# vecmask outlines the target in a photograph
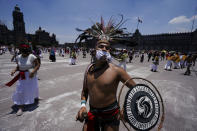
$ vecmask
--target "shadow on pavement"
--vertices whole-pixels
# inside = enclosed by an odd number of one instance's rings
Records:
[[[28,112],[26,111],[30,112],[33,111],[39,107],[39,102],[40,101],[36,100],[35,101],[33,104],[25,105],[23,111],[24,112]],[[18,110],[18,109],[17,105],[12,105],[11,107],[12,109],[13,110],[6,115],[11,114],[16,114]]]

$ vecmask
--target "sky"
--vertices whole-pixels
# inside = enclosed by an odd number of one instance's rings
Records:
[[[23,13],[24,17],[25,27],[26,33],[36,34],[34,33],[40,27],[51,34],[53,33],[56,34],[56,37],[60,44],[67,42],[74,42],[77,37],[80,33],[75,30],[76,28],[85,29],[89,27],[94,23],[100,20],[101,16],[103,17],[106,24],[111,16],[117,23],[120,19],[120,14],[124,15],[124,19],[129,19],[122,27],[127,28],[127,32],[134,33],[137,27],[137,21],[138,17],[143,21],[139,25],[139,30],[142,35],[156,34],[167,33],[186,32],[190,32],[192,28],[192,23],[194,20],[194,26],[193,30],[197,28],[197,0],[0,0],[0,20],[7,25],[9,29],[13,29],[13,24],[12,11],[17,3]]]

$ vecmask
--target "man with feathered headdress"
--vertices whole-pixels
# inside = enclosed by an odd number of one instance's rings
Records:
[[[84,77],[83,87],[81,95],[81,107],[76,117],[81,122],[85,121],[83,128],[84,131],[95,131],[99,130],[114,131],[118,131],[119,129],[120,118],[119,107],[117,101],[116,94],[119,82],[124,82],[131,78],[130,77],[125,70],[111,63],[110,46],[110,41],[112,41],[116,38],[115,36],[121,35],[120,27],[119,25],[122,25],[122,20],[117,26],[112,22],[111,18],[107,25],[108,26],[104,26],[104,22],[101,16],[101,23],[97,23],[91,27],[93,28],[88,29],[88,36],[95,38],[98,40],[96,44],[96,58],[94,63],[90,64],[86,70]],[[89,102],[90,110],[87,114],[86,106],[86,102],[88,99],[89,96]],[[127,84],[128,87],[131,87],[135,85],[135,82],[131,80]]]

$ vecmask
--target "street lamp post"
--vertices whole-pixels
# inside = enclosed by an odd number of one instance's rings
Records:
[[[197,7],[195,8],[194,17],[192,21],[191,34],[190,32],[191,36],[190,43],[188,45],[188,53],[190,50],[190,46],[192,46],[193,34],[193,29],[195,21],[195,15],[197,11]]]

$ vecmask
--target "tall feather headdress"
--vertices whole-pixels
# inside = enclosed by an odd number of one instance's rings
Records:
[[[129,35],[129,33],[125,33],[125,31],[123,31],[127,28],[121,28],[121,26],[129,19],[123,20],[123,15],[119,15],[121,16],[120,22],[119,20],[118,24],[115,24],[114,19],[111,17],[107,24],[105,26],[105,23],[103,19],[103,17],[101,17],[101,19],[100,23],[96,22],[95,24],[93,21],[93,25],[89,28],[85,30],[84,30],[77,28],[75,29],[78,31],[82,32],[77,38],[75,42],[76,44],[79,39],[79,43],[83,40],[94,39],[94,38],[98,40],[111,42],[113,41],[120,40],[121,35],[122,36]]]

